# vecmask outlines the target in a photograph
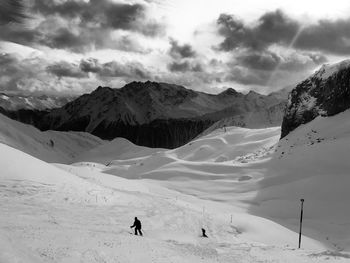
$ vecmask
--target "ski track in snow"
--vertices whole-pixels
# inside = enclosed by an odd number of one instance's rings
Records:
[[[307,251],[297,251],[293,248],[270,246],[240,240],[239,233],[229,223],[221,224],[212,220],[206,220],[211,224],[207,226],[211,236],[209,239],[200,238],[198,230],[201,225],[203,217],[200,212],[193,210],[174,200],[157,197],[148,194],[138,193],[137,197],[132,193],[106,190],[98,193],[97,204],[95,198],[70,202],[65,196],[51,185],[23,181],[3,180],[1,184],[1,216],[0,221],[1,231],[6,233],[9,238],[16,247],[24,247],[26,252],[33,254],[40,260],[35,262],[317,262],[330,256],[315,255],[309,258]],[[143,220],[144,237],[130,235],[131,231],[128,227],[135,213]],[[3,250],[0,254],[1,262],[30,262],[25,258],[21,261],[6,261],[2,256]],[[102,204],[106,199],[113,199],[111,204]],[[336,262],[343,262],[339,258]],[[68,192],[67,196],[73,195]]]

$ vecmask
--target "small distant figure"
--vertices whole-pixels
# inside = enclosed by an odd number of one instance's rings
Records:
[[[208,238],[207,234],[206,236],[206,231],[203,227],[201,230],[202,230],[202,237]]]
[[[141,227],[141,221],[137,219],[139,218],[135,217],[135,220],[133,225],[129,227],[131,228],[135,227],[135,235],[138,235],[138,232],[142,237],[143,235],[141,231],[141,229],[142,225]]]

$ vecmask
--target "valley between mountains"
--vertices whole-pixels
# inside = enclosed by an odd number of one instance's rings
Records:
[[[195,92],[175,85],[148,83],[132,83],[121,89],[99,88],[92,93],[84,95],[58,108],[35,114],[29,111],[25,115],[4,109],[5,114],[13,119],[0,114],[0,202],[0,262],[185,262],[350,262],[350,211],[347,204],[350,199],[349,184],[350,112],[347,100],[347,75],[350,70],[349,62],[333,65],[326,65],[292,90],[286,102],[273,94],[264,96],[255,93],[241,94],[229,89],[223,94],[213,95]],[[301,198],[305,199],[304,210],[302,248],[297,250]],[[142,221],[144,237],[134,236],[130,228],[135,215]],[[164,126],[153,123],[168,119],[169,138],[160,137],[153,129],[159,128],[162,135]],[[28,124],[29,120],[46,125],[40,129]],[[120,131],[129,131],[131,138],[118,136]],[[131,126],[146,132],[142,139]],[[206,229],[208,238],[201,237],[201,227]],[[20,116],[28,118],[25,123],[17,122]],[[144,143],[134,143],[141,139],[152,147],[146,147]],[[140,99],[133,102],[127,99],[136,96]],[[200,128],[189,125],[191,120]]]

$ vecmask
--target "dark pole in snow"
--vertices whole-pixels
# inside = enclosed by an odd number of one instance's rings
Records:
[[[301,203],[301,210],[300,219],[300,223],[299,238],[299,244],[298,248],[300,249],[301,245],[301,240],[302,228],[303,212],[303,207],[304,199],[300,199]]]

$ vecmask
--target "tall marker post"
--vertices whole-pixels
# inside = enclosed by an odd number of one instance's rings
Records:
[[[299,238],[299,245],[298,247],[300,250],[301,244],[302,227],[303,213],[303,205],[305,200],[304,199],[300,199],[301,203],[301,210],[300,219],[300,223]]]

